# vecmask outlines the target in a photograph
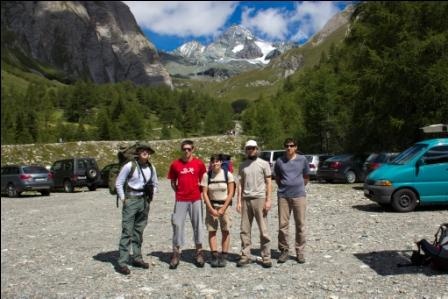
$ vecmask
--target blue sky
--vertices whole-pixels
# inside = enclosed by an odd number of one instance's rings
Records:
[[[191,40],[196,40],[205,45],[211,42],[233,24],[242,25],[250,30],[258,37],[268,41],[293,41],[301,44],[305,42],[324,26],[328,20],[338,12],[344,9],[351,2],[345,1],[197,1],[193,2],[183,1],[124,1],[129,7],[141,29],[158,50],[170,51]]]

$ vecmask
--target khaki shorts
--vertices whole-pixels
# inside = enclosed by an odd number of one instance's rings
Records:
[[[211,216],[209,212],[207,209],[206,216],[206,222],[207,230],[210,232],[214,232],[218,230],[218,225],[220,225],[221,229],[221,231],[230,231],[231,225],[231,217],[229,212],[229,208],[227,208],[227,209],[223,216],[217,217]]]

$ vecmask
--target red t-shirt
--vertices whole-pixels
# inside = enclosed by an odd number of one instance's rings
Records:
[[[168,175],[168,179],[177,181],[176,201],[195,201],[201,199],[201,195],[200,184],[202,177],[206,171],[205,164],[201,160],[197,158],[193,158],[191,161],[185,162],[181,159],[173,161],[170,167]]]

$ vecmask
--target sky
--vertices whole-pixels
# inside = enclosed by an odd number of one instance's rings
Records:
[[[209,44],[231,26],[236,24],[246,27],[257,37],[267,41],[290,41],[303,44],[324,26],[329,19],[347,6],[351,2],[345,1],[196,1],[192,2],[186,1],[124,1],[129,7],[141,29],[158,50],[171,51],[185,43],[194,40],[198,41],[205,45]]]

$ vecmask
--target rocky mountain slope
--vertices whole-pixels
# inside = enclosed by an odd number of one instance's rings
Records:
[[[131,81],[137,84],[154,85],[161,84],[172,86],[170,75],[159,61],[159,57],[155,48],[142,33],[128,7],[122,2],[112,1],[8,1],[1,4],[2,48],[2,63],[6,56],[9,62],[13,61],[23,67],[28,67],[28,71],[37,71],[31,67],[29,60],[34,60],[49,67],[57,69],[72,79],[87,78],[97,83],[117,82],[127,80]]]
[[[224,79],[242,72],[261,68],[268,64],[271,59],[290,49],[298,46],[296,43],[287,42],[271,43],[257,38],[250,30],[239,25],[232,26],[213,42],[208,45],[203,45],[197,41],[192,41],[184,44],[170,53],[165,53],[161,54],[163,63],[171,74],[177,76],[189,77],[208,76],[217,79]]]

